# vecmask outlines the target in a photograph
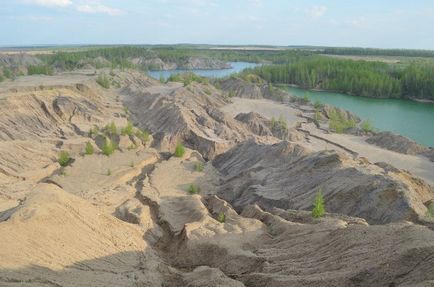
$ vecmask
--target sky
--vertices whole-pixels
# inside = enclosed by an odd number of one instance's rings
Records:
[[[236,45],[307,45],[330,46],[396,48],[434,49],[434,0],[270,0],[27,0],[0,0],[0,46],[14,46],[56,44],[60,45],[73,44],[169,44],[182,43]]]

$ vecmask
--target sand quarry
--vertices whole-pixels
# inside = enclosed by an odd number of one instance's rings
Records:
[[[434,162],[420,154],[405,154],[367,143],[368,135],[335,134],[327,128],[326,109],[319,126],[311,122],[313,106],[296,103],[289,94],[277,101],[266,89],[239,81],[237,97],[229,98],[225,88],[233,84],[212,85],[171,83],[163,84],[135,71],[113,71],[109,76],[113,86],[109,90],[99,86],[92,70],[48,76],[21,77],[14,82],[3,82],[0,88],[0,286],[305,286],[434,286],[434,221],[428,207],[434,203]],[[327,212],[323,218],[314,219],[311,215],[314,199],[319,189],[323,192]],[[59,151],[68,151],[72,158],[66,167],[58,163]],[[102,154],[108,140],[118,148],[109,156]],[[185,153],[178,157],[173,154],[178,143],[184,143]],[[85,154],[86,144],[92,145],[94,152],[90,156]],[[272,117],[281,119],[287,125],[276,125]],[[132,130],[124,131],[129,122],[133,124]],[[114,123],[115,131],[107,128]]]

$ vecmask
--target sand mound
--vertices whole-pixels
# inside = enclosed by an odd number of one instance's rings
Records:
[[[227,102],[221,93],[213,87],[194,83],[186,87],[181,87],[175,83],[170,87],[163,86],[142,92],[136,91],[125,91],[124,103],[130,110],[133,121],[143,128],[152,132],[157,147],[162,150],[173,151],[176,144],[182,141],[197,150],[206,158],[211,158],[231,147],[236,143],[252,135],[243,124],[227,116],[218,109]]]
[[[360,163],[334,151],[311,152],[299,145],[283,142],[273,145],[264,145],[249,141],[238,146],[214,159],[213,164],[221,174],[221,185],[217,189],[217,195],[233,204],[237,209],[252,203],[257,203],[264,208],[268,209],[275,207],[286,209],[298,209],[311,210],[315,195],[321,189],[325,197],[328,211],[364,218],[373,223],[383,223],[400,220],[417,220],[419,216],[424,216],[427,210],[424,203],[434,196],[433,189],[423,182],[415,182],[404,173],[397,173],[387,172],[374,165]]]
[[[235,119],[246,124],[253,133],[262,136],[273,136],[282,140],[296,141],[301,139],[302,136],[294,129],[290,130],[288,128],[286,122],[273,119],[269,120],[259,114],[254,112],[248,113],[241,113],[236,116]]]

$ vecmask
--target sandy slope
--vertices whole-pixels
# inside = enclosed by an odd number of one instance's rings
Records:
[[[383,149],[365,142],[365,138],[357,136],[338,134],[327,134],[311,125],[303,125],[303,129],[308,131],[313,134],[344,146],[366,158],[372,163],[379,162],[386,162],[400,169],[407,170],[422,178],[434,186],[434,163],[421,156],[406,155]],[[289,126],[295,126],[297,122],[304,122],[302,118],[296,116],[301,112],[291,107],[265,99],[261,100],[234,98],[232,104],[225,106],[222,110],[229,114],[234,116],[239,113],[252,112],[257,112],[262,115],[269,118],[283,116],[288,122]],[[329,143],[316,139],[312,139],[307,145],[315,150],[332,149],[343,150]]]

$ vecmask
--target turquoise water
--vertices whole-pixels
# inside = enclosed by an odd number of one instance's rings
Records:
[[[306,93],[312,102],[319,101],[322,103],[329,104],[347,110],[356,114],[363,119],[371,121],[375,128],[385,131],[389,131],[403,135],[421,144],[434,147],[434,104],[414,102],[415,101],[392,99],[378,99],[354,96],[331,92],[326,92],[310,91],[303,89],[291,87],[285,87],[288,91],[296,96],[303,97]]]
[[[211,78],[220,78],[228,76],[232,74],[240,72],[247,68],[252,68],[259,65],[255,63],[241,62],[229,62],[232,67],[233,68],[227,69],[203,70],[181,70],[159,71],[149,71],[148,74],[152,77],[159,80],[162,75],[165,79],[169,78],[171,74],[177,74],[185,72],[193,72],[201,76]]]

